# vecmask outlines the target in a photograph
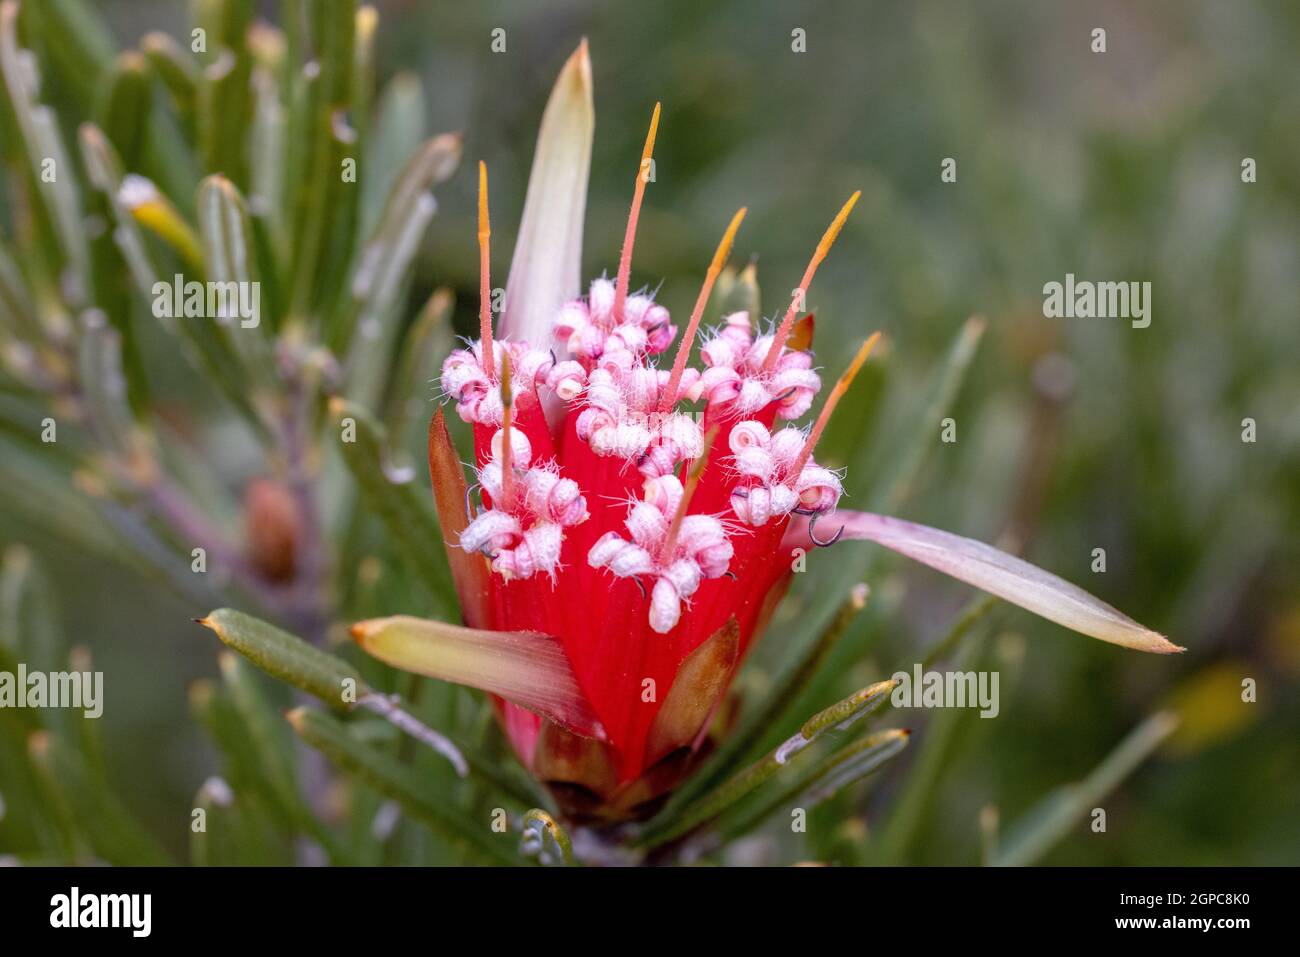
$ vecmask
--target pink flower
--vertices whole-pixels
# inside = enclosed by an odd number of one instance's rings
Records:
[[[569,814],[611,819],[641,814],[688,773],[735,670],[790,583],[792,550],[867,538],[1087,635],[1143,651],[1181,650],[1078,588],[991,547],[941,531],[869,513],[836,512],[843,477],[817,463],[813,453],[830,416],[879,337],[868,338],[807,429],[785,424],[809,413],[822,386],[808,350],[812,324],[798,322],[805,292],[856,201],[855,193],[826,230],[779,325],[762,333],[744,312],[726,316],[718,329],[701,333],[700,318],[746,211],[739,211],[724,232],[688,321],[680,328],[651,296],[630,293],[631,256],[659,119],[655,106],[615,280],[597,279],[579,294],[578,267],[592,129],[590,71],[585,43],[568,62],[547,105],[501,321],[494,335],[489,308],[486,169],[480,165],[481,335],[443,363],[442,388],[473,432],[478,507],[465,514],[472,495],[438,412],[430,430],[430,470],[467,628],[401,617],[363,622],[353,632],[370,653],[401,667],[482,688],[496,695],[503,726],[520,759],[552,788]],[[818,536],[818,525],[840,527],[831,539]],[[701,366],[688,364],[698,338]]]

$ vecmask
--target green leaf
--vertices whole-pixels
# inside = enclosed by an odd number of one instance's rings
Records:
[[[303,740],[320,751],[334,764],[385,795],[397,801],[410,816],[423,822],[448,840],[476,853],[490,863],[512,865],[520,862],[502,839],[493,836],[489,820],[476,820],[469,817],[448,799],[431,796],[421,785],[419,775],[386,754],[357,740],[342,723],[317,710],[297,707],[287,715],[290,724]]]
[[[361,149],[365,148],[369,119],[375,84],[375,40],[379,17],[375,7],[367,3],[357,8],[354,17],[354,38],[352,54],[351,88],[349,93],[350,109],[358,135],[358,143]]]
[[[1054,790],[1014,825],[992,860],[993,866],[1020,866],[1033,864],[1058,843],[1159,746],[1177,728],[1178,720],[1172,712],[1157,712],[1137,727],[1083,780]]]
[[[81,218],[81,204],[77,180],[54,113],[36,100],[34,66],[29,54],[18,47],[16,26],[19,4],[8,2],[0,4],[0,72],[26,152],[32,188],[51,223],[68,272],[63,285],[71,290],[74,306],[83,303],[89,291],[89,251]]]
[[[250,63],[247,54],[222,47],[218,50],[216,58],[203,69],[198,92],[198,118],[199,150],[204,171],[221,173],[236,183],[247,183],[247,164],[244,154],[247,128],[251,116]]]
[[[974,712],[969,709],[943,709],[933,715],[927,724],[920,752],[916,756],[893,802],[891,814],[868,852],[876,862],[886,864],[902,863],[934,800],[936,790],[951,756],[957,740],[957,733]],[[984,650],[984,633],[977,633],[968,637],[953,671],[975,671]],[[961,616],[951,628],[968,634],[970,630],[963,625],[966,616]],[[945,639],[940,645],[956,644]]]
[[[955,400],[987,325],[984,317],[974,316],[965,322],[955,338],[931,386],[921,414],[908,429],[905,441],[887,459],[895,464],[893,470],[873,489],[869,498],[871,510],[895,513],[911,494],[926,458],[935,445],[931,438]],[[868,452],[865,446],[858,464],[862,465]],[[873,457],[881,455],[877,447],[869,452]]]
[[[362,191],[361,234],[371,237],[384,210],[387,198],[394,187],[408,158],[413,155],[427,136],[426,117],[429,111],[419,78],[415,73],[403,72],[397,74],[389,81],[380,98],[372,135],[366,144],[366,157],[361,178]]]
[[[285,262],[288,239],[287,203],[285,182],[288,121],[278,85],[269,69],[260,65],[253,72],[254,110],[250,162],[251,172],[250,193],[251,203],[257,217],[264,225],[277,266]]]
[[[946,634],[927,652],[922,664],[922,671],[928,671],[937,663],[947,658],[976,625],[996,606],[997,600],[993,595],[982,594],[972,598],[956,617]]]
[[[284,866],[292,861],[278,833],[264,813],[219,777],[211,777],[201,786],[194,798],[194,808],[204,812],[204,828],[190,830],[190,865],[195,866]]]
[[[362,252],[340,310],[335,313],[328,341],[340,352],[349,344],[358,321],[372,341],[363,353],[378,352],[386,356],[387,352],[377,347],[375,324],[380,323],[396,300],[398,292],[408,273],[420,240],[437,207],[431,189],[451,175],[459,164],[463,142],[460,134],[443,134],[428,140],[408,162],[392,191],[371,238]],[[362,375],[363,391],[372,387]]]
[[[346,863],[345,853],[341,845],[308,808],[299,794],[293,751],[289,739],[281,733],[283,726],[277,721],[275,712],[257,685],[253,672],[234,655],[224,654],[220,661],[222,674],[259,779],[266,784],[268,796],[288,823],[317,840],[335,863]]]
[[[218,609],[197,622],[214,631],[225,644],[271,675],[316,697],[336,710],[348,710],[359,707],[372,711],[405,733],[443,755],[462,777],[471,769],[493,784],[510,790],[512,786],[499,775],[483,774],[488,762],[466,758],[457,744],[414,718],[396,696],[383,696],[365,682],[358,671],[346,662],[296,637],[254,617],[229,609]]]
[[[256,756],[261,774],[284,809],[295,816],[303,810],[297,791],[294,755],[273,708],[257,684],[254,671],[236,655],[226,652],[219,657],[219,665],[223,679],[250,746]]]
[[[523,837],[521,843],[521,850],[525,855],[537,857],[542,866],[575,866],[571,840],[566,832],[551,815],[541,809],[533,808],[523,816]]]
[[[123,539],[114,533],[111,521],[106,518],[106,502],[88,497],[83,489],[75,488],[69,478],[64,463],[33,451],[12,440],[0,441],[0,476],[8,493],[23,504],[21,520],[35,534],[52,534],[64,542],[102,558],[123,559],[132,554],[133,549],[123,549]]]
[[[859,738],[795,775],[788,785],[735,821],[727,822],[720,827],[718,843],[727,843],[740,837],[752,830],[781,808],[798,804],[807,811],[879,769],[907,746],[911,732],[899,729],[889,729]]]
[[[408,475],[390,473],[387,438],[381,426],[358,405],[335,399],[330,405],[344,461],[358,483],[365,506],[379,517],[398,552],[444,611],[456,608],[456,595],[449,569],[438,545],[444,537],[430,502]]]
[[[866,604],[868,590],[864,584],[853,589],[849,597],[843,602],[829,625],[810,643],[764,695],[760,703],[743,713],[739,723],[705,765],[690,777],[664,808],[664,815],[672,815],[694,801],[742,763],[761,742],[764,736],[779,728],[784,717],[825,661],[831,650]]]
[[[352,704],[344,697],[355,695],[352,700],[372,691],[357,670],[345,661],[319,649],[299,638],[254,617],[232,609],[222,607],[197,622],[214,631],[221,641],[269,674],[315,697],[338,710],[347,710]]]
[[[29,754],[53,800],[68,810],[77,832],[99,856],[110,863],[121,865],[168,866],[174,863],[167,852],[131,815],[116,796],[95,777],[79,753],[56,735],[41,731],[33,734],[29,740]]]
[[[139,465],[152,460],[148,437],[135,423],[128,399],[126,378],[123,369],[121,335],[99,310],[88,310],[82,317],[82,334],[78,347],[79,380],[85,399],[84,405],[91,430],[101,448],[111,453],[124,468]]]
[[[116,46],[110,29],[94,5],[81,0],[39,0],[39,2],[22,4],[22,14],[36,18],[28,27],[39,30],[41,36],[47,40],[54,68],[60,79],[75,91],[83,109],[88,109],[101,89],[101,80],[111,68]]]
[[[245,288],[258,290],[255,314],[248,317],[239,314],[238,304],[227,299],[227,315],[210,317],[223,326],[242,358],[254,387],[264,389],[277,380],[264,325],[260,291],[260,269],[250,220],[244,200],[233,183],[218,173],[203,179],[198,192],[199,224],[207,279],[212,282],[241,284]],[[263,406],[268,402],[265,398],[253,404]]]
[[[401,448],[412,429],[411,424],[417,412],[424,413],[429,404],[430,382],[436,377],[441,359],[448,353],[451,336],[451,314],[455,297],[450,289],[439,288],[434,291],[409,329],[401,344],[397,366],[388,385],[384,407],[383,422],[386,433],[397,447]]]
[[[166,89],[183,123],[193,130],[197,105],[198,87],[201,80],[201,69],[191,54],[168,34],[160,31],[153,31],[143,36],[140,46],[154,74]]]
[[[56,607],[50,585],[31,552],[26,546],[14,544],[7,547],[0,562],[0,644],[8,647],[17,660],[23,660],[32,671],[55,671],[64,656],[62,636],[56,616]]]
[[[151,259],[141,231],[142,226],[160,238],[196,272],[203,275],[203,249],[200,240],[177,210],[149,179],[132,174],[124,177],[116,153],[101,131],[92,124],[83,124],[79,131],[80,149],[92,184],[104,193],[116,225],[113,236],[123,255],[139,295],[146,301],[153,301],[159,271]],[[269,443],[271,434],[251,398],[245,366],[222,328],[212,320],[192,321],[181,318],[162,318],[161,323],[181,340],[186,358],[205,375],[206,380],[238,410],[262,440]]]
[[[119,55],[107,80],[99,115],[99,126],[114,145],[125,168],[131,171],[141,171],[144,164],[153,98],[152,83],[145,56],[133,50]]]
[[[831,731],[843,731],[884,704],[897,683],[892,679],[870,685],[810,717],[797,733],[769,752],[766,756],[738,773],[671,818],[664,813],[652,820],[636,837],[636,844],[643,846],[657,845],[673,840],[690,832],[714,819],[778,774],[795,758],[821,737]]]
[[[43,334],[38,321],[32,294],[17,264],[7,250],[7,237],[4,242],[0,242],[0,329],[8,336],[31,345],[43,340]]]

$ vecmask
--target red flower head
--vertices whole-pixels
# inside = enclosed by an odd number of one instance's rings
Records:
[[[841,514],[835,536],[818,538],[817,524],[837,512],[842,476],[816,463],[815,448],[831,413],[878,339],[865,341],[807,430],[791,424],[808,414],[822,385],[811,351],[811,317],[799,320],[810,283],[859,196],[851,196],[825,232],[780,322],[764,332],[744,311],[725,316],[718,328],[701,333],[701,316],[746,210],[739,210],[724,232],[681,337],[667,309],[647,294],[630,294],[631,257],[659,119],[656,105],[645,145],[616,279],[595,279],[581,297],[574,288],[590,145],[590,81],[585,46],[570,61],[548,105],[499,336],[494,336],[489,306],[487,178],[480,163],[481,334],[442,365],[442,388],[474,434],[474,483],[467,483],[438,412],[430,430],[430,469],[467,628],[398,617],[361,623],[353,631],[371,653],[399,665],[495,693],[503,726],[519,758],[557,794],[568,813],[610,819],[641,814],[692,768],[734,671],[790,583],[793,548],[832,544],[841,537],[871,539],[1085,633],[1143,650],[1172,651],[1176,647],[1073,586],[985,545],[932,529],[865,513]],[[698,339],[700,367],[688,365]]]

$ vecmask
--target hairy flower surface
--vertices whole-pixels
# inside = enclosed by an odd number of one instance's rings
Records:
[[[562,796],[565,810],[610,818],[637,814],[687,774],[739,661],[762,630],[791,580],[794,550],[867,538],[1088,635],[1149,652],[1179,649],[1072,585],[996,549],[948,533],[867,513],[837,513],[843,478],[813,457],[829,417],[879,337],[868,338],[806,429],[793,424],[812,411],[822,386],[810,347],[811,323],[800,322],[808,287],[858,198],[855,193],[828,226],[782,318],[768,327],[743,311],[728,315],[712,330],[700,330],[701,316],[746,211],[738,212],[722,236],[689,319],[679,323],[652,295],[630,291],[631,255],[660,116],[655,106],[615,279],[597,278],[581,294],[575,286],[590,139],[590,77],[584,44],[569,62],[547,107],[502,321],[494,333],[489,307],[487,173],[480,164],[481,336],[448,356],[442,368],[441,388],[474,433],[474,484],[467,488],[439,416],[430,432],[431,471],[468,630],[400,618],[361,623],[353,631],[371,652],[396,664],[497,693],[506,734],[523,762]],[[576,179],[562,158],[583,168]],[[827,538],[818,525],[840,529]]]

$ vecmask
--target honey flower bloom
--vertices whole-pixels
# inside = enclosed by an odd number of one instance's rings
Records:
[[[590,68],[585,42],[566,64],[545,111],[503,313],[495,334],[489,309],[487,176],[480,166],[481,329],[479,338],[450,354],[442,369],[442,389],[474,432],[475,484],[469,486],[438,411],[430,428],[430,473],[465,620],[463,626],[401,617],[360,622],[353,633],[369,652],[399,667],[481,688],[495,695],[503,728],[522,762],[550,787],[571,817],[613,820],[644,815],[690,771],[735,671],[791,582],[791,549],[873,541],[1088,636],[1147,652],[1182,650],[1077,587],[980,542],[884,516],[836,511],[845,478],[815,461],[816,446],[835,408],[879,338],[876,333],[863,344],[806,430],[791,424],[810,411],[822,386],[800,318],[807,289],[858,198],[854,193],[826,229],[781,320],[765,332],[744,312],[725,316],[716,330],[700,331],[701,316],[745,214],[741,209],[726,227],[687,322],[676,323],[662,304],[629,289],[632,253],[660,116],[656,105],[636,176],[627,231],[614,279],[596,279],[580,296],[577,277],[592,129]],[[698,340],[701,368],[689,365]]]

